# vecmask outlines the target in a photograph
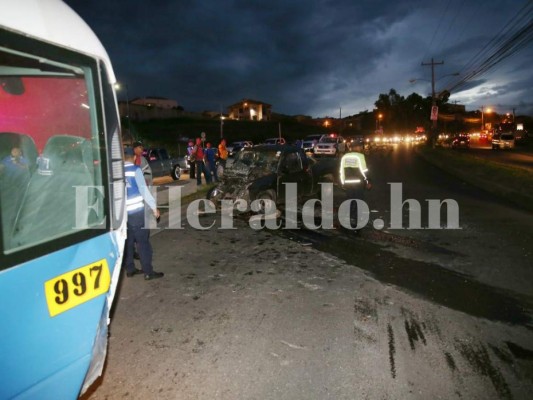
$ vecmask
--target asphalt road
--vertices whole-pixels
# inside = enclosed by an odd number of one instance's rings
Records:
[[[220,224],[219,216],[206,215],[199,218],[204,227],[216,222],[212,229],[196,230],[184,223],[184,229],[162,230],[152,237],[155,268],[166,273],[163,279],[146,282],[138,277],[122,278],[112,318],[108,358],[103,376],[83,399],[428,399],[528,399],[533,391],[532,270],[533,215],[515,209],[423,162],[407,147],[399,147],[391,152],[375,152],[367,158],[374,186],[365,197],[371,209],[369,226],[358,234],[344,230],[252,230],[245,218],[234,219],[235,230],[216,229]],[[427,227],[427,199],[454,199],[459,207],[460,229],[391,229],[390,184],[402,182],[402,198],[421,203],[421,227]],[[412,203],[402,211],[406,226],[409,212],[417,208]],[[372,228],[376,219],[383,221],[384,229]],[[441,227],[447,227],[444,212]]]

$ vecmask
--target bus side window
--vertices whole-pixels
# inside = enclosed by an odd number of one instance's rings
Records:
[[[34,169],[37,152],[34,142],[29,136],[10,132],[0,133],[0,197],[2,229],[4,240],[4,247],[9,247],[12,227],[14,223],[25,192],[29,183],[31,173]]]
[[[52,136],[48,141],[43,152],[42,158],[48,160],[46,170],[38,169],[32,176],[23,200],[19,214],[16,219],[13,235],[13,243],[15,247],[39,243],[53,238],[67,235],[75,232],[76,221],[83,220],[88,221],[88,215],[76,215],[76,186],[94,186],[94,177],[90,172],[87,163],[91,161],[91,143],[82,137],[63,135]]]

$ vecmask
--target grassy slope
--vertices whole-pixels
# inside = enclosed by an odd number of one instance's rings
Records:
[[[440,148],[432,149],[425,147],[419,147],[418,154],[434,165],[481,189],[494,194],[525,210],[533,211],[533,173],[523,169],[475,157],[467,152],[461,152]]]

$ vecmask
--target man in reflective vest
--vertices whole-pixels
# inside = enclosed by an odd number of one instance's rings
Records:
[[[124,150],[127,197],[126,205],[128,217],[127,226],[127,237],[125,249],[124,262],[127,277],[132,277],[138,274],[144,274],[145,280],[160,278],[165,274],[153,270],[152,261],[153,250],[149,240],[150,236],[150,230],[145,227],[145,206],[148,206],[153,212],[156,219],[160,216],[159,210],[157,209],[155,200],[146,185],[141,168],[133,164],[134,158],[134,153],[132,148],[125,148]],[[139,253],[142,270],[135,268],[134,261],[134,255],[135,243],[137,243],[137,249]]]
[[[343,155],[340,161],[339,175],[341,184],[346,193],[347,198],[354,200],[358,199],[363,201],[365,190],[370,190],[372,186],[369,177],[369,172],[364,154],[357,152],[348,152]],[[350,224],[354,227],[358,225],[359,218],[364,216],[359,216],[356,202],[352,201],[350,204]]]

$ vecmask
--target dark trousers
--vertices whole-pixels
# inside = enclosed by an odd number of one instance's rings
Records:
[[[208,160],[205,164],[206,169],[210,172],[212,179],[212,181],[217,182],[218,182],[217,167],[216,161],[214,159],[212,160]]]
[[[201,185],[202,172],[203,172],[206,182],[207,183],[211,183],[211,175],[208,169],[204,163],[203,161],[196,161],[196,173],[197,185]]]
[[[135,243],[137,243],[137,250],[139,254],[141,266],[144,274],[151,274],[153,271],[152,261],[153,251],[150,242],[150,230],[144,227],[144,210],[132,214],[128,214],[127,231],[127,237],[125,247],[124,262],[125,268],[127,272],[133,272],[135,267],[134,264],[134,259]]]
[[[191,162],[189,163],[190,169],[189,173],[190,179],[195,179],[196,162]]]
[[[346,197],[349,199],[357,199],[364,200],[364,186],[363,188],[364,182],[359,184],[347,184],[345,187]],[[357,221],[358,217],[358,209],[357,204],[354,200],[350,205],[350,219],[353,221]]]

